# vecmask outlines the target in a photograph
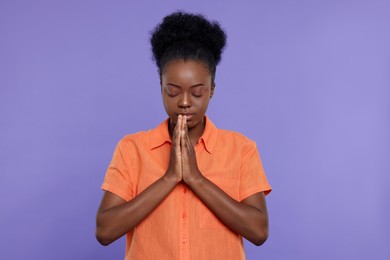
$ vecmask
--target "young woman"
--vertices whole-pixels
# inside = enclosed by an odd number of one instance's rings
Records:
[[[102,186],[105,192],[97,216],[96,237],[101,244],[107,245],[126,234],[127,238],[125,259],[197,259],[245,259],[242,237],[259,246],[266,241],[268,234],[268,220],[265,196],[271,190],[264,173],[255,142],[236,132],[218,129],[205,114],[210,100],[214,94],[216,66],[219,62],[226,40],[226,35],[216,22],[210,22],[200,15],[178,12],[165,17],[162,23],[155,28],[151,38],[152,49],[159,73],[163,103],[169,118],[154,129],[125,136],[117,145]]]

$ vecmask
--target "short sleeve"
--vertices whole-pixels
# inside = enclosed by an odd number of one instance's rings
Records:
[[[244,145],[241,166],[240,178],[239,199],[241,201],[250,196],[258,192],[264,192],[266,196],[271,192],[271,188],[266,177],[255,142],[250,141]]]
[[[104,191],[109,191],[119,196],[128,202],[133,196],[133,184],[132,179],[125,162],[125,157],[123,153],[123,140],[119,141],[116,147],[111,161],[106,172],[105,178],[101,187]]]

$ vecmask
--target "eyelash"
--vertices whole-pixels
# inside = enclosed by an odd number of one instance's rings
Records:
[[[180,94],[173,94],[167,93],[169,97],[175,97],[179,95]],[[194,97],[198,98],[202,96],[202,94],[192,94]]]

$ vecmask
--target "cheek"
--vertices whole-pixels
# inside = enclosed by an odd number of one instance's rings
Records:
[[[197,101],[198,104],[203,107],[207,107],[209,103],[210,99],[210,95],[209,97],[210,93],[208,91],[207,93],[203,93],[202,97]]]
[[[164,107],[166,112],[168,115],[174,113],[174,104],[172,100],[167,98],[164,98],[164,95],[162,98]]]
[[[204,100],[199,101],[194,104],[194,107],[196,107],[196,109],[200,112],[204,114],[207,110],[209,102],[208,103],[208,99],[204,99]]]

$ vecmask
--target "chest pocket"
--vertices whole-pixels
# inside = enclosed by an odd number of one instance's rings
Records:
[[[199,201],[198,207],[199,225],[200,228],[217,229],[228,229],[214,214],[203,202]],[[215,184],[220,188],[232,198],[238,201],[239,189],[239,183],[237,179],[231,179],[210,177],[209,180]]]

